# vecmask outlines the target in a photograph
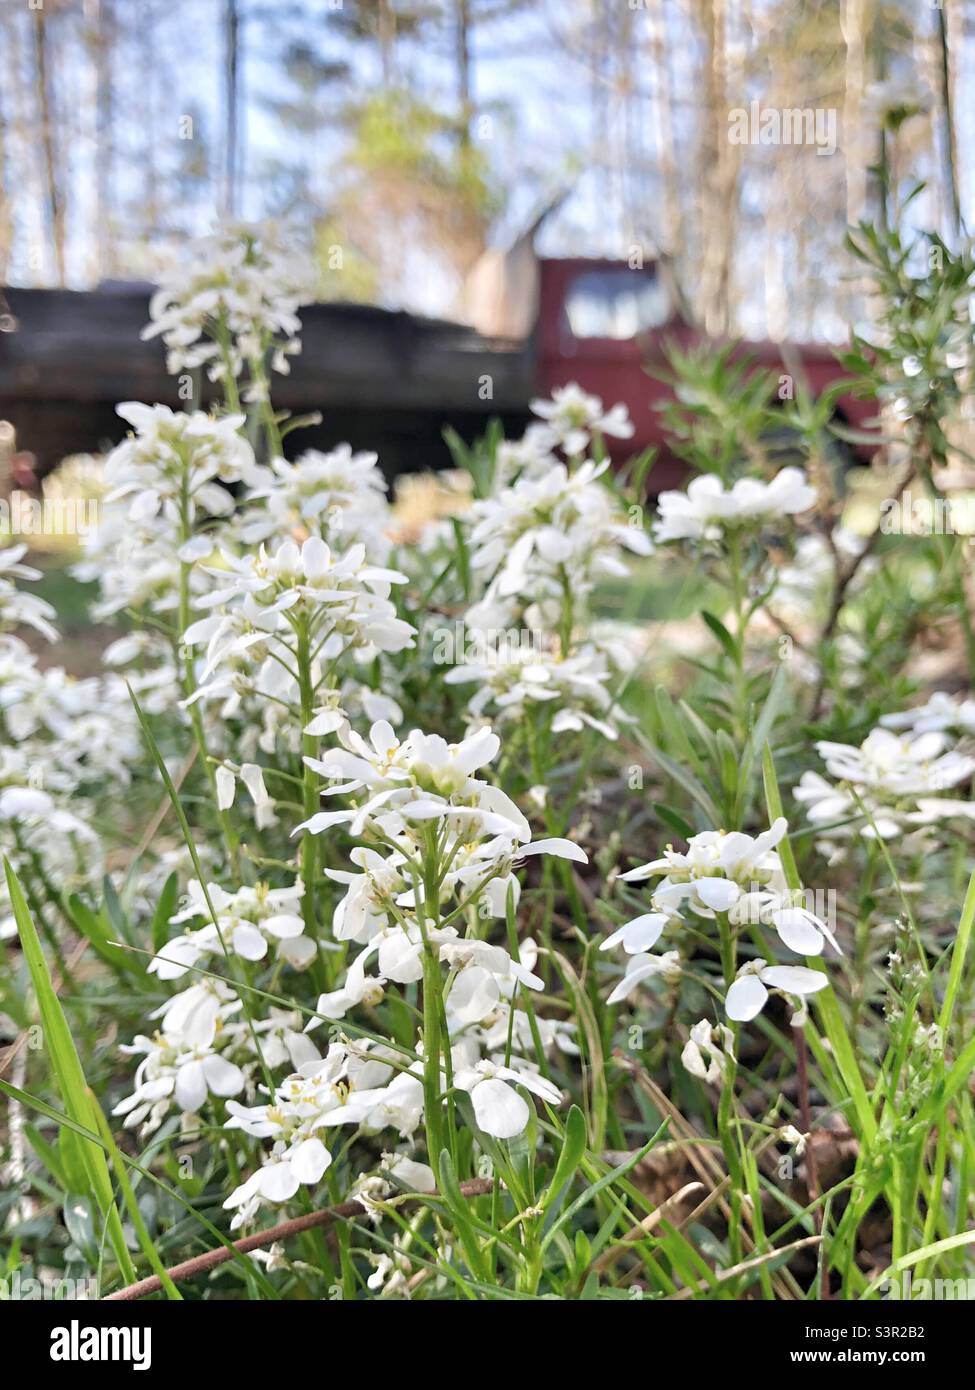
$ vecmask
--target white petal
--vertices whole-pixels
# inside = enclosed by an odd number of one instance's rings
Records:
[[[258,764],[246,763],[241,768],[241,777],[256,807],[265,806],[270,801],[263,779],[263,770]]]
[[[489,971],[479,966],[471,966],[461,971],[456,978],[448,999],[449,1010],[463,1023],[469,1024],[478,1023],[494,1010],[500,998],[500,990],[496,979]]]
[[[548,838],[531,843],[519,851],[520,857],[525,857],[537,854],[547,854],[581,863],[588,863],[588,857],[580,846],[567,839],[561,838]]]
[[[320,1139],[313,1137],[301,1143],[294,1151],[290,1157],[291,1170],[301,1183],[313,1185],[318,1183],[331,1162],[331,1154]]]
[[[793,994],[806,995],[815,993],[826,987],[829,981],[825,972],[797,966],[773,966],[762,970],[761,980],[769,986]]]
[[[626,924],[622,930],[622,941],[625,950],[631,954],[648,951],[654,946],[661,935],[668,919],[663,913],[651,913],[639,916]]]
[[[734,905],[740,895],[740,888],[731,880],[714,877],[705,877],[693,881],[692,887],[697,898],[713,911],[726,912]]]
[[[743,1022],[748,1022],[760,1013],[768,998],[768,992],[760,979],[752,973],[734,981],[728,991],[726,999],[726,1012],[731,1019]]]
[[[269,1201],[282,1202],[293,1196],[298,1189],[299,1181],[293,1172],[290,1163],[271,1163],[259,1170],[257,1188],[261,1195]]]
[[[233,805],[236,788],[236,779],[234,773],[225,767],[221,766],[216,769],[216,780],[218,807],[221,811],[229,809]]]
[[[503,1081],[493,1078],[488,1078],[478,1083],[470,1093],[477,1123],[484,1132],[500,1139],[510,1139],[523,1132],[528,1123],[530,1113],[527,1104],[517,1092]]]
[[[202,1061],[192,1061],[180,1067],[176,1077],[175,1094],[176,1101],[183,1111],[196,1112],[204,1103],[207,1096],[207,1087]]]
[[[824,940],[823,936],[806,912],[797,908],[785,908],[771,914],[771,920],[778,934],[787,947],[801,955],[816,955],[822,952]]]
[[[238,955],[248,960],[258,960],[263,959],[267,952],[267,942],[258,929],[249,923],[241,923],[234,927],[232,936],[233,948]]]
[[[203,1061],[203,1070],[209,1090],[217,1096],[226,1097],[237,1095],[244,1088],[245,1078],[240,1068],[218,1054],[212,1054]]]

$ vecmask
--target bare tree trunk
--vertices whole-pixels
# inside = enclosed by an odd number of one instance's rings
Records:
[[[239,20],[237,0],[226,0],[225,17],[225,170],[223,209],[224,217],[233,220],[238,216],[238,146],[239,100],[238,72],[239,56]]]
[[[958,182],[958,155],[957,138],[954,117],[954,87],[949,39],[949,16],[945,8],[937,8],[937,17],[941,86],[941,102],[944,128],[945,170],[948,198],[955,236],[961,232],[961,206]]]
[[[650,45],[655,76],[654,105],[656,121],[656,148],[657,162],[662,188],[662,209],[661,224],[657,231],[660,246],[670,257],[676,256],[681,246],[681,212],[673,120],[673,86],[670,65],[671,45],[669,41],[667,17],[671,7],[670,0],[658,0],[657,12],[650,17]]]
[[[46,185],[45,191],[48,223],[58,283],[63,286],[65,282],[65,209],[58,171],[58,162],[54,139],[54,125],[49,76],[49,57],[46,21],[43,9],[32,10],[33,21],[37,110],[40,114],[41,134]]]
[[[843,137],[845,161],[846,195],[846,215],[848,224],[856,224],[864,215],[866,202],[867,168],[871,161],[866,154],[861,113],[861,101],[866,75],[865,58],[867,17],[865,0],[841,0],[840,13],[840,26],[846,48],[845,89],[843,119]]]
[[[379,0],[378,34],[380,53],[383,89],[388,92],[394,84],[395,70],[395,45],[397,28],[395,11],[391,0]]]
[[[7,161],[13,158],[7,140],[8,122],[5,100],[6,90],[0,85],[0,284],[7,283],[9,262],[13,236],[13,210],[11,202],[6,193],[7,189],[16,186],[16,180],[10,174]],[[0,313],[6,308],[0,301]]]
[[[113,0],[97,0],[98,15],[97,48],[97,68],[96,167],[95,171],[99,258],[99,275],[105,276],[114,272],[116,261],[116,247],[115,240],[116,216],[113,204],[114,166],[113,125],[114,109],[112,55],[115,36]]]
[[[455,0],[455,49],[460,117],[461,144],[466,151],[471,145],[471,124],[473,116],[472,79],[472,64],[470,46],[471,17],[470,8],[470,0]]]
[[[705,38],[705,138],[708,143],[705,153],[706,201],[708,212],[704,220],[704,297],[705,325],[709,333],[720,335],[727,333],[733,320],[733,268],[737,203],[738,147],[730,143],[728,122],[729,96],[734,95],[734,106],[745,105],[745,83],[737,68],[732,82],[728,62],[728,0],[701,0],[701,17]]]

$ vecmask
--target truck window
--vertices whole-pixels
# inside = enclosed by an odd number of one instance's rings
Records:
[[[626,266],[580,272],[570,286],[565,303],[565,311],[571,333],[578,339],[594,338],[624,340],[665,324],[671,315],[667,288],[653,271],[631,269]]]

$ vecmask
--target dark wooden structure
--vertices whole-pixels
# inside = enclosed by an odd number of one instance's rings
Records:
[[[520,428],[527,417],[534,376],[533,345],[486,339],[464,326],[366,306],[318,303],[302,309],[302,353],[291,359],[290,375],[273,375],[274,404],[295,414],[321,410],[323,424],[293,433],[287,441],[289,454],[311,447],[327,448],[347,439],[355,448],[376,450],[387,475],[445,465],[450,460],[441,432],[449,424],[468,440],[483,432],[490,417],[499,416],[510,429]],[[148,321],[149,286],[82,292],[9,288],[3,291],[9,311],[0,321],[0,415],[14,426],[18,449],[33,454],[41,477],[69,453],[98,451],[120,440],[128,426],[114,413],[117,402],[132,399],[178,407],[177,381],[165,370],[165,350],[159,340],[141,341],[140,331]],[[203,381],[203,400],[214,397],[214,387]]]

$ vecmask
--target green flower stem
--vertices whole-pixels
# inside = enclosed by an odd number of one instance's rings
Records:
[[[317,750],[316,739],[304,732],[313,719],[314,689],[312,677],[311,642],[307,618],[302,616],[295,624],[297,643],[296,655],[299,690],[301,726],[301,749],[304,757],[314,757]],[[303,887],[302,900],[302,911],[305,933],[318,944],[320,935],[316,909],[316,883],[318,872],[318,846],[316,836],[305,830],[300,847],[300,870]],[[320,800],[316,772],[304,762],[302,772],[302,798],[303,818],[307,820],[319,810]],[[314,968],[321,984],[331,986],[329,965],[319,950]]]
[[[238,879],[240,871],[239,841],[227,811],[219,811],[215,767],[209,756],[199,703],[195,702],[187,707],[200,760],[208,778],[211,795],[224,838],[234,879]],[[195,678],[192,655],[189,649],[183,646],[181,639],[190,624],[190,575],[193,565],[181,560],[179,578],[179,631],[177,639],[177,650],[185,696],[188,700],[195,691]],[[185,464],[180,489],[180,545],[184,544],[192,535],[188,473]]]
[[[741,1028],[736,1024],[732,1024],[733,1039],[732,1056],[727,1059],[720,1097],[718,1116],[718,1130],[723,1154],[731,1180],[730,1191],[729,1252],[732,1265],[739,1263],[743,1257],[742,1234],[742,1199],[744,1183],[744,1174],[738,1146],[738,1127],[734,1109],[734,1093],[737,1074],[737,1055]],[[733,929],[726,913],[718,913],[717,918],[719,928],[721,963],[726,991],[736,978],[736,945]]]
[[[428,830],[423,865],[423,900],[417,913],[423,944],[423,1031],[424,1065],[423,1073],[424,1113],[428,1157],[438,1188],[440,1184],[440,1157],[443,1147],[443,1119],[440,1102],[441,1056],[444,1040],[441,1033],[442,977],[436,948],[427,935],[427,921],[439,921],[439,894],[440,874],[436,829]]]

